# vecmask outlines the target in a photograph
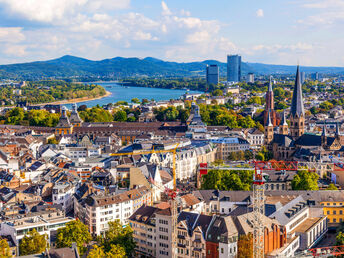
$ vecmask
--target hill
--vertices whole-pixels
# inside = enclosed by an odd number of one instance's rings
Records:
[[[179,63],[165,61],[150,57],[142,59],[117,57],[98,61],[95,61],[68,55],[59,58],[46,61],[42,61],[5,65],[0,65],[0,78],[32,80],[46,78],[63,78],[102,79],[114,79],[126,77],[139,76],[159,77],[192,76],[204,76],[205,72],[205,68],[207,64],[218,64],[220,68],[220,75],[226,77],[226,64],[215,60],[207,60],[200,62]],[[243,62],[242,67],[243,74],[250,72],[263,75],[272,74],[295,74],[295,66],[265,64],[259,63],[249,63]],[[302,67],[302,71],[309,73],[317,72],[327,74],[344,74],[344,67]]]

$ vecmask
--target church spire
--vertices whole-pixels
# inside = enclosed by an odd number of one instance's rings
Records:
[[[336,136],[340,136],[339,125],[338,121],[336,124]]]
[[[267,120],[265,126],[267,126],[272,127],[273,125],[271,121],[271,114],[270,116],[271,111],[269,109],[268,114]]]
[[[299,66],[297,66],[297,71],[296,75],[295,84],[293,92],[291,108],[291,115],[295,117],[296,116],[300,117],[302,114],[304,117],[304,108],[302,92],[301,76],[300,75]]]
[[[272,88],[272,76],[270,76],[269,84],[268,91],[268,92],[272,92],[273,91]]]
[[[322,136],[324,136],[325,138],[326,134],[326,120],[323,125]]]
[[[281,119],[280,125],[287,126],[288,126],[286,119],[285,112],[284,110],[282,116],[283,114],[282,119],[282,121]]]
[[[295,83],[292,99],[290,115],[290,132],[292,137],[297,138],[304,134],[305,120],[304,106],[303,102],[302,89],[299,66],[298,64],[297,69]]]

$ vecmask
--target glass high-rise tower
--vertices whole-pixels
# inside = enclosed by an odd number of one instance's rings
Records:
[[[241,80],[241,56],[237,55],[227,55],[227,81],[232,82],[240,82]]]

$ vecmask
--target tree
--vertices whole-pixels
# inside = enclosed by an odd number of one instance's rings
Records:
[[[210,170],[207,174],[202,177],[202,189],[206,189],[231,190],[244,190],[248,191],[250,190],[253,178],[253,171],[241,170],[231,171],[233,170]]]
[[[294,177],[291,183],[292,185],[292,189],[295,190],[319,190],[317,182],[319,178],[319,177],[316,173],[312,172],[308,172],[307,170],[299,170],[295,176]]]
[[[121,110],[117,111],[114,115],[114,119],[115,121],[124,122],[127,120],[127,114],[124,110]]]
[[[213,95],[211,96],[223,96],[223,91],[219,89],[214,90],[211,94]]]
[[[134,103],[139,104],[140,102],[141,101],[137,98],[135,98],[131,99],[131,102]]]
[[[61,228],[58,229],[57,233],[57,237],[56,244],[58,248],[67,247],[71,247],[74,241],[77,245],[80,254],[82,254],[86,251],[86,247],[88,243],[92,240],[91,234],[90,234],[87,226],[83,224],[80,220],[73,220],[75,221],[68,222],[65,227]]]
[[[143,100],[142,98],[142,102],[141,100],[142,105],[149,103],[149,100],[145,98]]]
[[[339,231],[337,234],[336,239],[336,245],[344,245],[344,235],[343,231]]]
[[[121,258],[126,257],[126,251],[124,247],[118,244],[116,245],[111,245],[111,248],[109,252],[107,252],[107,256],[105,257],[114,258]]]
[[[245,160],[249,160],[253,159],[253,152],[249,150],[245,150],[244,155]]]
[[[7,118],[6,120],[6,124],[11,124],[15,125],[17,124],[24,119],[24,110],[21,108],[17,107],[12,109],[8,111],[7,110],[5,117]]]
[[[133,254],[136,245],[133,238],[133,231],[129,225],[123,227],[118,220],[114,220],[116,221],[112,221],[108,222],[109,226],[109,229],[105,232],[105,236],[100,237],[98,242],[100,242],[106,252],[122,253],[119,247],[122,247],[125,251],[125,255],[129,257]]]
[[[338,188],[332,183],[330,184],[329,185],[326,189],[327,190],[338,190]]]
[[[110,251],[106,252],[105,254],[104,249],[102,246],[93,245],[93,248],[89,253],[87,257],[88,258],[122,258],[126,257],[126,253],[124,248],[122,246],[118,245],[111,245],[111,247]]]
[[[228,158],[228,160],[234,161],[238,160],[238,157],[237,152],[230,152]]]
[[[220,159],[218,159],[214,161],[213,164],[215,166],[220,166],[224,165],[224,161]]]
[[[249,235],[241,235],[238,241],[238,258],[254,257],[253,256],[253,238],[251,233],[247,234]]]
[[[87,105],[83,105],[85,104],[81,105],[80,105],[77,110],[80,112],[81,111],[85,111],[87,109]]]
[[[12,257],[10,250],[9,244],[8,243],[6,239],[1,239],[0,237],[0,257],[3,258],[8,258]]]
[[[88,258],[103,258],[103,257],[105,258],[105,253],[103,249],[104,248],[96,245],[93,245],[93,247],[92,249],[89,253],[87,257]]]
[[[34,229],[33,230],[28,232],[24,237],[20,243],[19,247],[20,253],[20,255],[28,255],[40,253],[44,251],[46,249],[47,245],[47,234],[41,235]]]
[[[53,144],[57,145],[58,143],[55,137],[51,138],[49,138],[47,143],[49,144]]]

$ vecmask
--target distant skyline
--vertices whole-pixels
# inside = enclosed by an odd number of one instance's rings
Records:
[[[0,0],[0,64],[24,62],[53,59],[67,54],[97,60],[119,56],[143,58],[149,56],[169,61],[188,62],[215,59],[226,63],[227,54],[240,54],[244,62],[257,62],[261,63],[294,65],[298,63],[305,66],[344,66],[344,36],[342,32],[344,27],[344,0],[218,0],[214,1],[196,0],[81,0]]]

